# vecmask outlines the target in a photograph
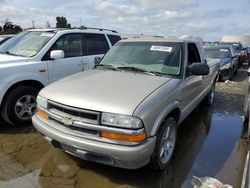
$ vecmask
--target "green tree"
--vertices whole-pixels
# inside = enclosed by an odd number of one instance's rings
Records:
[[[7,19],[6,19],[2,28],[3,33],[6,34],[14,34],[18,33],[22,31],[22,29],[19,25],[15,25],[10,21]]]
[[[60,16],[56,17],[56,22],[57,20],[56,27],[57,28],[71,28],[71,24],[67,23],[67,19],[64,17],[58,17]]]

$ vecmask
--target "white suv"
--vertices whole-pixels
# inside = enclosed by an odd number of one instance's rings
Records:
[[[4,120],[9,123],[15,125],[27,123],[31,118],[36,108],[36,96],[40,89],[53,82],[68,75],[83,71],[87,69],[93,68],[95,59],[100,58],[118,41],[122,39],[116,31],[96,28],[83,29],[85,30],[75,29],[38,29],[25,31],[12,38],[0,47],[0,104],[1,114]]]

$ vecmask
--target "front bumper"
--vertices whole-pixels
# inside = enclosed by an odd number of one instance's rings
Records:
[[[58,130],[58,129],[53,128],[53,122],[48,123],[42,120],[37,115],[33,115],[32,121],[35,127],[50,143],[56,147],[60,147],[65,151],[82,159],[96,162],[108,165],[113,166],[130,169],[136,169],[144,166],[149,163],[152,154],[155,146],[156,141],[156,137],[151,137],[142,143],[135,145],[128,146],[111,143],[107,143],[75,136]]]

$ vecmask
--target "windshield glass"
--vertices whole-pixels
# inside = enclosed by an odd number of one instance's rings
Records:
[[[221,44],[226,45],[231,45],[235,52],[240,52],[242,49],[243,48],[241,44],[239,43],[228,43],[224,42]]]
[[[182,54],[182,43],[178,43],[174,42],[173,43],[165,42],[121,42],[111,48],[102,61],[100,65],[110,65],[116,68],[129,67],[141,69],[151,72],[163,74],[174,75],[180,75],[181,70]]]
[[[27,57],[32,57],[36,55],[48,42],[54,35],[54,33],[50,32],[22,32],[9,40],[2,45],[1,45],[0,49],[0,53],[5,53],[7,54],[20,56]]]
[[[225,58],[229,58],[231,57],[229,49],[205,49],[205,58],[217,58],[221,59]]]

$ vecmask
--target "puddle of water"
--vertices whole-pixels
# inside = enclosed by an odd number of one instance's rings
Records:
[[[198,176],[207,176],[218,177],[227,184],[233,185],[237,184],[237,178],[240,170],[235,168],[242,161],[236,159],[243,150],[239,143],[241,135],[242,125],[242,117],[238,116],[229,116],[224,114],[212,113],[212,111],[201,106],[190,115],[179,128],[177,148],[171,165],[164,172],[155,172],[146,167],[138,170],[127,170],[110,167],[94,163],[82,161],[48,145],[38,133],[4,134],[1,135],[0,146],[4,146],[0,150],[0,175],[5,182],[1,182],[0,186],[5,185],[11,185],[25,183],[29,186],[28,182],[32,184],[38,182],[41,187],[111,187],[169,187],[174,188],[185,187],[191,187],[191,179],[193,175]],[[6,164],[6,160],[9,168],[15,170],[7,176],[2,174],[4,172],[2,168],[7,168],[2,164]],[[31,176],[30,171],[37,172],[39,171],[38,176]],[[4,156],[10,158],[4,160]],[[12,141],[15,136],[15,142]],[[231,178],[230,182],[227,177]],[[230,163],[235,164],[230,166]]]
[[[245,140],[241,140],[242,132],[243,121],[242,117],[238,116],[230,116],[218,114],[213,114],[212,117],[211,128],[201,150],[197,156],[192,168],[189,172],[187,178],[182,187],[191,187],[190,183],[192,176],[202,176],[219,177],[223,181],[228,184],[235,185],[233,186],[237,188],[239,176],[242,172],[241,165],[243,161],[244,157],[243,157],[245,150],[244,144]]]

